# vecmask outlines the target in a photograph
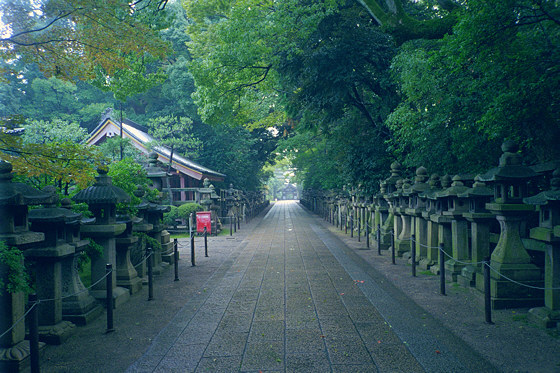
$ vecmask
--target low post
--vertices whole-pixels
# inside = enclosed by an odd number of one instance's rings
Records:
[[[353,238],[354,222],[354,216],[352,215],[350,215],[350,237]]]
[[[348,226],[348,220],[347,215],[345,215],[344,222],[345,223],[344,226],[345,234],[347,234]]]
[[[207,233],[207,229],[208,228],[204,227],[204,239],[205,253],[205,257],[208,257],[208,250]]]
[[[365,227],[366,231],[365,233],[366,237],[366,246],[369,250],[370,246],[370,240],[369,233],[370,235],[369,229],[369,225],[366,221]]]
[[[396,264],[395,259],[395,245],[394,234],[392,231],[390,236],[391,238],[391,248],[392,264]]]
[[[153,300],[153,252],[152,248],[147,248],[147,257],[148,277],[148,301]]]
[[[358,242],[361,242],[361,221],[360,217],[358,217],[357,222],[357,226]]]
[[[195,266],[195,237],[193,234],[191,237],[191,265],[194,266]]]
[[[490,258],[486,257],[483,262],[484,287],[484,292],[485,314],[485,322],[488,324],[493,324],[491,314],[491,302],[490,279]]]
[[[106,267],[106,294],[107,316],[107,326],[106,333],[112,332],[114,331],[113,318],[113,307],[114,309],[113,300],[113,287],[112,264],[107,262]]]
[[[416,277],[416,258],[415,239],[415,235],[413,234],[411,235],[410,244],[411,251],[412,271],[412,276],[415,277]]]
[[[445,270],[444,259],[445,261],[444,254],[444,244],[440,242],[439,246],[439,250],[440,276],[440,294],[442,295],[446,295],[445,274]]]
[[[237,231],[237,225],[236,220],[237,218],[235,214],[233,217],[233,223],[234,233],[238,232]]]
[[[378,255],[381,255],[381,237],[380,224],[377,224],[376,239],[377,243],[377,247]]]
[[[178,260],[179,262],[178,245],[178,241],[176,237],[174,240],[174,263],[175,277],[174,281],[179,281]]]
[[[40,371],[39,358],[39,343],[38,320],[38,312],[37,293],[29,294],[29,302],[31,309],[28,316],[29,328],[30,340],[29,338],[30,348],[30,357],[31,373],[37,373]]]
[[[232,236],[233,232],[233,223],[231,214],[229,218],[230,226],[230,236]]]

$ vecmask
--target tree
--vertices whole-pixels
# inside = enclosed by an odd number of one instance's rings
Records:
[[[486,1],[472,0],[464,10],[452,34],[439,41],[412,42],[405,44],[393,62],[393,67],[402,95],[402,102],[391,115],[387,123],[394,132],[395,140],[392,145],[408,167],[423,165],[439,172],[481,172],[492,166],[500,153],[499,146],[506,137],[522,145],[529,162],[536,163],[560,158],[560,154],[553,142],[560,137],[560,116],[557,106],[559,87],[557,64],[560,39],[559,23],[550,16],[555,13],[546,7],[551,3],[513,0],[492,4]]]
[[[19,136],[9,132],[14,126],[14,120],[3,120],[2,130],[0,134],[0,157],[12,164],[15,173],[24,178],[28,182],[38,187],[42,187],[46,185],[55,185],[60,193],[68,195],[72,184],[84,189],[94,178],[96,168],[104,159],[103,155],[94,147],[90,147],[61,139],[46,143],[27,143]],[[44,128],[52,128],[48,124]],[[54,132],[52,138],[57,138]]]
[[[85,80],[95,77],[95,70],[100,67],[110,77],[115,71],[128,67],[127,58],[131,56],[141,57],[147,54],[160,58],[164,57],[168,51],[168,46],[157,37],[156,31],[164,25],[166,0],[155,1],[143,0],[132,2],[121,0],[41,0],[37,1],[19,0],[7,0],[0,5],[3,24],[0,41],[0,56],[5,60],[22,59],[27,63],[37,63],[47,76],[55,76],[67,79],[77,77]]]
[[[172,152],[186,157],[195,159],[198,158],[199,153],[203,143],[193,135],[193,123],[191,119],[186,117],[165,116],[152,119],[148,122],[147,126],[149,130],[149,134],[153,136],[156,140],[154,145],[164,145],[170,147]]]
[[[452,0],[424,1],[409,2],[405,0],[358,0],[367,10],[373,19],[382,27],[383,31],[393,36],[398,45],[410,40],[421,39],[439,39],[450,32],[458,19],[458,14],[461,8],[458,2]]]

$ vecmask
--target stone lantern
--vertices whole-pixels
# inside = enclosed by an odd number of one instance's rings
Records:
[[[544,307],[533,308],[529,312],[530,318],[537,322],[545,327],[554,327],[560,324],[560,169],[556,169],[553,174],[550,190],[542,192],[535,196],[523,199],[525,203],[538,206],[539,212],[539,226],[530,230],[530,235],[531,238],[545,243],[545,260]]]
[[[91,258],[91,281],[94,285],[91,293],[96,299],[104,301],[106,297],[106,281],[99,281],[106,275],[106,264],[112,264],[113,268],[113,294],[115,308],[130,298],[128,289],[122,288],[116,286],[116,237],[125,231],[126,224],[116,222],[116,204],[130,202],[130,197],[121,189],[112,185],[112,179],[107,175],[108,171],[108,167],[99,167],[95,184],[77,193],[72,199],[78,203],[86,203],[96,219],[94,224],[82,226],[82,232],[83,236],[90,238],[103,247],[103,251],[102,255]]]
[[[395,218],[395,208],[396,210],[394,193],[396,190],[397,181],[401,178],[401,165],[397,162],[393,162],[391,165],[391,176],[384,181],[385,191],[382,198],[387,202],[388,208],[388,213],[387,218],[381,228],[381,237],[382,242],[391,243],[391,235],[396,236],[400,230],[401,221],[400,218]]]
[[[73,227],[79,227],[81,215],[64,208],[56,207],[52,205],[45,205],[45,207],[32,210],[29,214],[29,220],[33,231],[44,233],[45,239],[40,246],[29,249],[24,252],[25,258],[34,262],[34,270],[36,278],[36,289],[38,298],[51,300],[39,303],[39,339],[49,344],[60,344],[73,333],[74,324],[68,321],[63,321],[62,280],[62,265],[63,261],[73,262],[75,251],[75,246],[71,244],[74,237]]]
[[[397,190],[393,193],[395,198],[394,205],[395,203],[395,214],[396,220],[400,220],[400,226],[397,221],[395,225],[396,228],[400,228],[395,240],[395,249],[396,255],[406,257],[404,258],[409,259],[411,254],[410,249],[410,241],[412,229],[412,219],[406,212],[406,210],[409,206],[409,194],[404,192],[410,189],[411,185],[409,179],[402,179],[397,181]]]
[[[543,291],[516,284],[505,278],[501,275],[523,284],[536,287],[542,287],[541,270],[531,262],[531,258],[523,245],[520,234],[521,224],[534,212],[534,206],[523,204],[523,198],[527,197],[527,183],[538,174],[526,166],[522,165],[522,159],[517,147],[513,142],[507,141],[502,146],[503,154],[500,159],[499,166],[480,176],[481,181],[492,183],[494,190],[494,203],[486,203],[486,208],[493,213],[500,224],[500,235],[499,240],[491,256],[491,291],[492,307],[497,308],[518,307],[538,305],[543,302]]]
[[[434,173],[430,177],[427,188],[418,194],[419,206],[424,206],[422,213],[422,217],[426,222],[426,257],[420,260],[420,267],[426,270],[430,269],[438,260],[438,224],[431,220],[431,216],[436,212],[435,194],[440,191],[440,179],[439,175]]]
[[[85,325],[98,317],[104,311],[95,299],[86,289],[81,280],[78,270],[78,262],[79,258],[90,242],[81,238],[81,226],[85,224],[93,224],[96,220],[93,218],[86,219],[82,218],[79,222],[66,222],[67,232],[67,242],[74,246],[75,250],[72,256],[63,258],[61,265],[62,281],[62,306],[63,320],[67,320],[77,325]],[[68,197],[61,200],[61,207],[67,210],[71,209],[71,201]]]
[[[222,227],[220,220],[219,209],[220,209],[219,202],[220,197],[216,194],[214,185],[210,184],[209,186],[210,190],[210,198],[211,202],[210,208],[212,220],[212,234],[217,235],[221,231]]]
[[[483,291],[483,282],[482,265],[478,264],[490,255],[490,229],[491,223],[495,221],[494,215],[486,209],[486,204],[490,202],[494,195],[494,191],[486,186],[480,179],[480,176],[476,176],[474,186],[458,196],[465,200],[469,207],[468,212],[463,213],[463,218],[470,222],[471,232],[471,260],[473,264],[469,265],[462,269],[461,275],[457,281],[464,286],[475,286],[481,291]]]
[[[416,242],[415,244],[416,256],[417,263],[428,256],[426,247],[427,243],[427,221],[423,218],[422,214],[425,209],[425,198],[421,198],[420,194],[427,190],[430,186],[426,182],[428,179],[426,167],[419,167],[416,171],[415,183],[409,188],[404,191],[404,194],[408,195],[409,201],[409,206],[405,210],[407,215],[411,216],[412,231],[415,235]]]
[[[390,237],[386,232],[385,235],[382,228],[388,218],[389,209],[388,208],[389,206],[387,202],[383,197],[384,194],[386,194],[386,181],[380,181],[380,189],[378,193],[373,196],[373,198],[375,209],[375,224],[372,230],[372,235],[375,235],[375,231],[379,224],[380,230],[380,248],[383,250],[387,250],[390,246]]]
[[[455,175],[452,179],[452,183],[450,187],[440,192],[436,193],[437,199],[442,202],[442,206],[448,205],[443,209],[442,214],[451,219],[451,236],[452,258],[446,260],[445,264],[446,268],[446,273],[455,283],[462,269],[467,264],[463,264],[470,260],[469,256],[468,235],[468,222],[461,215],[468,211],[468,203],[457,195],[466,192],[469,188],[464,185],[459,175]]]
[[[147,177],[151,180],[153,188],[157,189],[159,191],[164,195],[164,190],[169,187],[169,175],[163,168],[159,166],[158,155],[156,152],[151,152],[148,156],[148,165],[146,168]],[[170,189],[168,192],[168,199],[170,205],[173,200]]]
[[[438,245],[443,244],[444,252],[451,257],[452,247],[452,233],[451,226],[452,218],[444,213],[448,208],[449,205],[447,196],[440,196],[440,192],[436,192],[428,196],[430,200],[427,204],[433,206],[434,213],[430,215],[430,220],[437,225],[438,234],[437,232],[437,238]],[[444,175],[440,180],[442,189],[445,190],[451,186],[451,177],[448,175]],[[436,262],[429,268],[435,274],[439,273],[440,266],[444,264],[439,262],[439,253],[437,258],[433,258]]]
[[[200,198],[200,203],[203,207],[205,212],[206,211],[210,211],[210,207],[212,203],[212,199],[211,198],[212,191],[210,188],[210,182],[208,178],[205,178],[203,182],[203,188],[199,188]]]
[[[140,185],[134,192],[135,196],[141,199],[141,202],[136,206],[137,212],[137,218],[142,220],[134,223],[132,228],[134,233],[135,232],[148,235],[153,229],[153,224],[148,222],[148,209],[150,208],[150,204],[144,199],[145,191]],[[146,278],[147,264],[144,259],[145,253],[145,248],[138,244],[138,245],[134,247],[130,254],[131,256],[131,263],[136,266],[137,275],[139,276],[143,284],[147,284],[148,279]]]
[[[7,247],[14,247],[21,250],[30,248],[44,240],[44,234],[40,232],[33,232],[28,230],[28,205],[35,205],[52,202],[55,197],[49,192],[42,192],[21,183],[13,183],[12,164],[0,160],[0,240],[4,241]],[[0,371],[19,371],[28,360],[29,354],[29,342],[24,340],[25,334],[25,323],[21,322],[0,338]],[[3,333],[24,316],[25,304],[24,292],[10,293],[3,288],[0,291],[0,329]],[[4,284],[8,284],[8,268],[4,263],[0,263],[0,278]]]

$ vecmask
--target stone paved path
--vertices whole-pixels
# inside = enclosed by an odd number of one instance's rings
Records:
[[[488,364],[468,347],[436,327],[426,329],[426,318],[411,301],[394,289],[387,288],[337,237],[327,230],[296,203],[281,202],[276,204],[204,285],[204,290],[188,300],[167,326],[161,331],[141,358],[128,368],[128,372],[358,372],[450,372],[493,371]]]

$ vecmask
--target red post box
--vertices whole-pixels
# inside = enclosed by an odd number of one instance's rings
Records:
[[[204,231],[205,226],[209,235],[210,233],[211,235],[211,212],[209,211],[204,211],[200,212],[196,212],[196,221],[197,233],[203,233]]]

